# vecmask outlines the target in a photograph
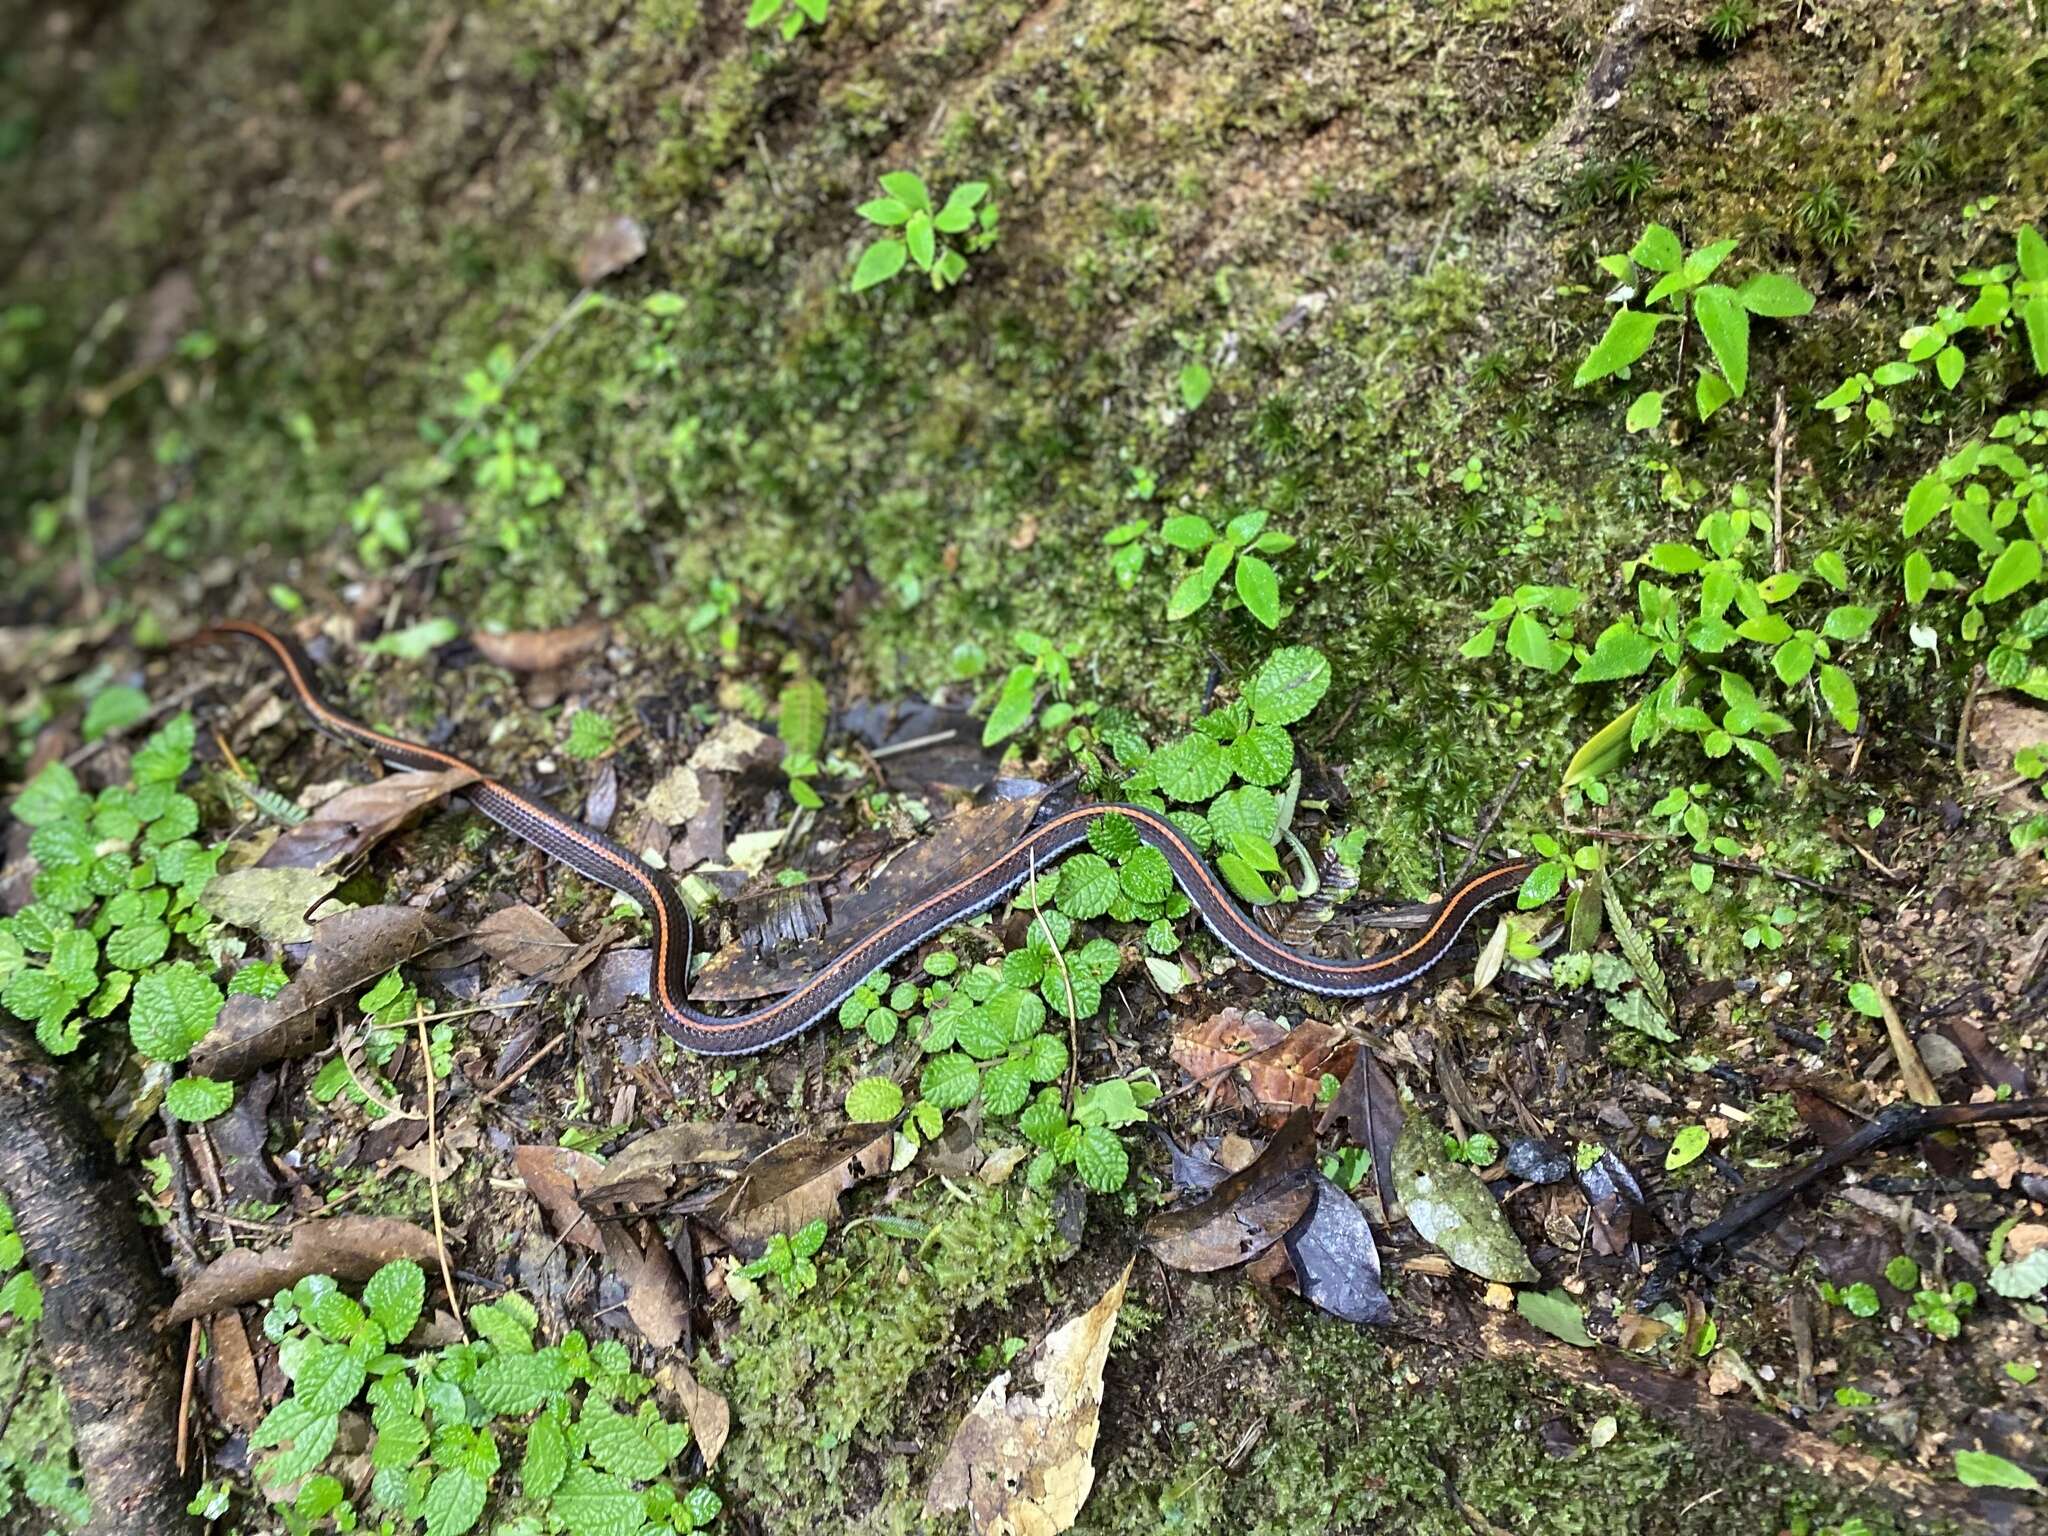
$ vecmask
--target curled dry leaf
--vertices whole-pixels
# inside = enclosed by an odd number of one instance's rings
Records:
[[[682,1338],[689,1305],[682,1278],[655,1224],[643,1220],[629,1224],[604,1224],[599,1230],[607,1261],[627,1291],[626,1310],[630,1319],[652,1346],[661,1350],[672,1349]]]
[[[576,957],[580,947],[536,908],[520,902],[490,913],[477,927],[473,937],[488,955],[504,964],[523,977],[552,979]]]
[[[749,1260],[759,1254],[772,1236],[795,1232],[818,1218],[835,1227],[840,1221],[839,1195],[855,1183],[889,1170],[894,1134],[888,1127],[849,1125],[824,1133],[802,1133],[783,1141],[754,1159],[737,1182],[705,1211],[705,1218],[730,1246]]]
[[[966,871],[979,868],[1013,845],[1031,825],[1041,800],[1036,797],[962,809],[939,824],[929,835],[905,846],[861,889],[832,900],[830,928],[818,939],[765,955],[738,943],[716,953],[692,981],[692,997],[704,1000],[736,1001],[788,991],[819,969],[828,958],[861,941]]]
[[[1093,1452],[1099,1431],[1104,1366],[1132,1268],[1128,1265],[1093,1308],[1063,1324],[1046,1339],[1034,1370],[1042,1388],[1037,1397],[1009,1397],[1010,1372],[998,1375],[981,1394],[962,1423],[930,1485],[925,1506],[927,1518],[966,1507],[971,1529],[987,1536],[1056,1536],[1072,1527],[1094,1483]]]
[[[1458,1266],[1481,1277],[1506,1283],[1532,1283],[1540,1277],[1485,1184],[1472,1169],[1447,1158],[1437,1128],[1420,1116],[1408,1117],[1393,1151],[1395,1189],[1417,1231]]]
[[[167,1329],[222,1310],[267,1298],[312,1274],[328,1274],[345,1281],[364,1282],[384,1263],[411,1258],[433,1273],[438,1263],[433,1235],[407,1222],[385,1217],[343,1216],[312,1221],[293,1230],[288,1244],[268,1249],[234,1248],[205,1268],[181,1291],[161,1323]]]
[[[193,1074],[233,1080],[271,1063],[310,1052],[324,1041],[319,1018],[328,1007],[347,999],[393,967],[456,937],[458,929],[410,906],[372,906],[339,913],[315,925],[312,952],[290,985],[269,1000],[241,994],[226,1000],[213,1030],[194,1048],[191,1059]]]
[[[1307,1214],[1313,1201],[1314,1143],[1313,1119],[1306,1110],[1297,1110],[1253,1163],[1225,1180],[1196,1205],[1155,1215],[1145,1226],[1145,1243],[1165,1264],[1188,1272],[1212,1272],[1253,1259],[1276,1243]]]
[[[472,645],[490,662],[513,672],[534,673],[560,669],[601,647],[608,636],[608,625],[595,621],[587,623],[551,629],[494,633],[479,631],[471,634]]]
[[[657,1390],[678,1400],[691,1427],[693,1441],[700,1451],[707,1471],[714,1466],[729,1436],[731,1420],[730,1407],[725,1397],[698,1382],[685,1359],[677,1356],[664,1363],[654,1374]]]
[[[1237,1102],[1269,1125],[1278,1125],[1295,1109],[1316,1104],[1325,1073],[1341,1078],[1351,1069],[1358,1046],[1339,1029],[1310,1019],[1290,1030],[1261,1012],[1231,1007],[1205,1020],[1176,1028],[1171,1057],[1192,1080],[1216,1076],[1217,1097],[1225,1097],[1234,1092]]]
[[[604,1165],[587,1153],[555,1144],[519,1145],[512,1150],[513,1165],[535,1201],[542,1207],[557,1238],[599,1254],[605,1251],[597,1223],[584,1210],[578,1199],[583,1182],[597,1178]]]
[[[306,868],[273,868],[257,866],[238,869],[214,876],[202,890],[201,905],[219,919],[278,943],[299,943],[314,938],[315,925],[308,916],[340,882],[339,874]]]
[[[711,1123],[685,1123],[668,1126],[639,1137],[616,1153],[597,1174],[580,1185],[577,1196],[586,1208],[602,1209],[625,1205],[649,1205],[675,1198],[715,1174],[735,1175],[747,1167],[774,1143],[774,1134],[765,1127],[728,1121]]]
[[[434,772],[402,772],[344,790],[321,804],[303,822],[284,831],[258,861],[259,868],[329,870],[350,864],[451,794],[477,781],[480,776],[475,769],[463,768]]]

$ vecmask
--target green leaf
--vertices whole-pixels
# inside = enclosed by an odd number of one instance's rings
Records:
[[[1775,318],[1792,318],[1809,314],[1814,306],[1814,296],[1793,277],[1783,274],[1758,274],[1749,278],[1736,292],[1736,297],[1744,308],[1753,314]]]
[[[928,189],[922,179],[913,173],[900,171],[882,174],[879,179],[880,184],[887,193],[913,210],[931,212],[931,204]]]
[[[756,29],[773,19],[783,7],[784,0],[752,0],[746,15],[744,24],[747,29]]]
[[[1821,632],[1829,639],[1850,642],[1859,641],[1868,635],[1878,616],[1877,610],[1853,605],[1840,605],[1831,610],[1824,619]]]
[[[1112,812],[1100,816],[1090,824],[1088,835],[1089,844],[1099,854],[1108,859],[1123,859],[1143,845],[1135,825],[1127,816]]]
[[[960,1108],[971,1102],[980,1086],[980,1070],[971,1058],[958,1052],[948,1052],[933,1058],[926,1063],[920,1078],[920,1097],[943,1110]]]
[[[1062,864],[1057,902],[1060,911],[1077,920],[1089,920],[1103,915],[1117,896],[1120,887],[1117,873],[1106,860],[1094,853],[1076,853]]]
[[[106,956],[109,963],[130,971],[141,971],[163,957],[169,946],[170,930],[162,922],[145,922],[115,930],[107,939]]]
[[[1920,532],[1949,504],[1950,496],[1948,486],[1938,473],[1929,473],[1916,482],[1909,494],[1902,513],[1902,531],[1908,539]]]
[[[1528,612],[1518,612],[1510,622],[1507,634],[1507,649],[1510,655],[1530,667],[1548,673],[1560,670],[1570,656],[1569,651],[1555,643],[1544,623]]]
[[[791,753],[815,757],[822,751],[828,720],[828,703],[824,685],[815,678],[798,678],[786,684],[780,692],[777,731],[779,737]]]
[[[573,1536],[640,1536],[647,1530],[643,1496],[622,1481],[583,1464],[570,1468],[553,1495],[549,1508]]]
[[[1119,881],[1124,894],[1135,902],[1147,904],[1165,901],[1173,886],[1173,875],[1166,856],[1158,849],[1148,845],[1136,849],[1123,863],[1119,871]]]
[[[1684,1167],[1696,1160],[1705,1152],[1709,1144],[1709,1133],[1703,1125],[1689,1124],[1679,1130],[1667,1153],[1665,1164],[1667,1171]]]
[[[1160,536],[1168,545],[1193,553],[1201,553],[1216,541],[1216,531],[1206,518],[1193,514],[1177,514],[1164,520],[1160,527]]]
[[[1593,1347],[1595,1342],[1585,1330],[1582,1308],[1561,1288],[1546,1293],[1524,1288],[1516,1293],[1517,1312],[1532,1325],[1568,1343],[1581,1347]]]
[[[1083,1183],[1098,1193],[1112,1193],[1122,1188],[1128,1178],[1129,1168],[1128,1156],[1119,1138],[1104,1126],[1088,1126],[1083,1128],[1073,1149],[1072,1162]]]
[[[1234,851],[1221,854],[1217,860],[1217,868],[1238,897],[1252,906],[1270,905],[1276,898],[1270,886],[1254,866],[1240,854]]]
[[[1860,708],[1858,696],[1854,683],[1840,667],[1825,663],[1819,670],[1818,685],[1822,698],[1838,725],[1845,731],[1854,732],[1860,723]]]
[[[182,1122],[195,1123],[210,1120],[227,1111],[233,1104],[234,1090],[232,1083],[202,1077],[186,1077],[173,1082],[165,1092],[165,1107],[172,1116]]]
[[[338,1413],[316,1411],[299,1395],[286,1396],[264,1419],[249,1441],[251,1451],[277,1446],[289,1446],[260,1464],[263,1477],[274,1486],[295,1483],[312,1473],[332,1449],[338,1428]]]
[[[295,1393],[310,1408],[323,1413],[337,1413],[351,1405],[362,1388],[366,1377],[364,1362],[343,1343],[316,1342],[299,1357],[293,1378]]]
[[[1218,794],[1206,814],[1213,832],[1220,842],[1229,847],[1244,837],[1269,846],[1278,838],[1278,802],[1272,791],[1263,787],[1246,785]]]
[[[1038,673],[1034,667],[1020,664],[1008,673],[985,727],[982,740],[983,747],[992,747],[1014,735],[1029,723],[1036,703]]]
[[[1625,428],[1630,432],[1646,432],[1654,430],[1661,422],[1663,410],[1664,391],[1650,390],[1642,393],[1632,402],[1625,416]]]
[[[893,1122],[902,1111],[903,1097],[900,1085],[887,1077],[871,1076],[855,1082],[845,1094],[844,1106],[848,1119],[856,1123],[877,1124]]]
[[[2042,553],[2039,545],[2030,539],[2018,539],[2007,546],[1994,563],[1986,578],[1980,593],[1983,603],[1995,603],[2021,590],[2036,580],[2042,572]]]
[[[1213,381],[1209,370],[1200,363],[1191,363],[1181,370],[1178,379],[1179,390],[1185,408],[1191,412],[1199,409],[1211,392]]]
[[[15,819],[30,827],[41,827],[64,818],[85,814],[90,803],[80,790],[71,769],[60,760],[53,760],[44,767],[16,798],[9,809]]]
[[[1253,724],[1225,750],[1232,768],[1238,777],[1252,784],[1270,787],[1283,782],[1293,770],[1294,752],[1291,738],[1283,727],[1267,724]]]
[[[850,286],[851,292],[862,292],[896,276],[907,263],[909,252],[905,240],[885,236],[869,244],[859,258]]]
[[[2032,362],[2037,374],[2048,375],[2048,293],[2035,293],[2022,306],[2021,314],[2029,344]]]
[[[437,1471],[428,1487],[421,1509],[427,1536],[461,1536],[474,1528],[482,1514],[488,1490],[488,1483],[465,1465]]]
[[[615,744],[617,735],[616,727],[608,717],[588,709],[577,709],[569,720],[570,732],[562,748],[568,755],[580,760],[595,759],[610,751]]]
[[[585,1446],[592,1459],[607,1472],[632,1481],[648,1481],[661,1475],[687,1440],[687,1432],[675,1435],[659,1422],[617,1412],[601,1398],[587,1399],[580,1421]],[[795,1256],[806,1258],[815,1253],[824,1236],[821,1230],[810,1242],[809,1250]]]
[[[413,1330],[425,1302],[425,1277],[420,1265],[408,1258],[385,1263],[372,1276],[363,1289],[363,1304],[394,1346],[402,1342]]]
[[[569,1389],[575,1378],[559,1349],[553,1347],[529,1353],[500,1354],[481,1365],[469,1385],[470,1393],[485,1411],[497,1416],[521,1417]]]
[[[1198,732],[1192,732],[1156,750],[1146,767],[1162,793],[1171,799],[1187,803],[1206,801],[1224,788],[1231,778],[1232,769],[1222,747],[1211,738]]]
[[[1956,1476],[1964,1486],[2002,1488],[2031,1492],[2043,1492],[2041,1483],[2030,1473],[2003,1457],[1983,1451],[1956,1451],[1955,1456]]]
[[[1749,315],[1735,293],[1722,285],[1708,284],[1694,295],[1694,313],[1697,323],[1734,395],[1742,396],[1747,385]]]
[[[137,787],[156,783],[175,784],[189,768],[196,734],[195,723],[189,714],[181,714],[154,733],[134,755],[131,764],[131,772]],[[451,623],[449,639],[454,635]]]
[[[461,632],[454,619],[444,618],[426,620],[396,631],[387,632],[366,648],[373,653],[394,655],[406,660],[419,661],[436,649],[454,640]]]
[[[128,686],[113,686],[102,690],[93,697],[87,709],[81,729],[84,739],[90,743],[112,731],[122,730],[145,717],[149,709],[149,699],[142,690]]]
[[[1683,257],[1682,247],[1678,238],[1668,227],[1653,222],[1646,226],[1642,235],[1628,254],[1630,260],[1649,270],[1661,273],[1672,272],[1680,267]]]
[[[1708,420],[1734,397],[1734,392],[1722,376],[1710,369],[1702,369],[1696,378],[1695,402],[1698,415],[1703,422]]]
[[[1907,556],[1902,567],[1903,586],[1909,606],[1917,606],[1923,601],[1933,584],[1935,573],[1931,562],[1923,552],[1914,549]]]
[[[217,986],[191,963],[183,961],[140,978],[134,987],[128,1014],[132,1044],[147,1057],[169,1063],[182,1062],[213,1026],[224,998]]]
[[[995,1063],[983,1076],[982,1091],[984,1108],[991,1114],[1006,1116],[1016,1113],[1030,1097],[1033,1084],[1031,1071],[1026,1058],[1013,1058]]]
[[[1280,600],[1277,573],[1266,561],[1253,554],[1245,553],[1237,559],[1235,569],[1236,589],[1247,610],[1269,630],[1276,629],[1280,620]]]
[[[936,252],[933,216],[927,212],[914,212],[904,228],[904,239],[910,259],[922,270],[930,271]]]
[[[526,1447],[521,1470],[521,1488],[526,1497],[533,1500],[547,1499],[561,1484],[568,1467],[568,1451],[566,1437],[561,1424],[553,1414],[545,1414],[535,1420],[527,1430]]]
[[[1257,723],[1278,726],[1289,725],[1305,717],[1328,691],[1331,675],[1328,660],[1312,646],[1284,647],[1268,658],[1243,693]]]
[[[1187,618],[1204,607],[1213,595],[1220,573],[1212,573],[1206,563],[1202,567],[1188,573],[1179,581],[1170,597],[1166,616],[1170,621]],[[1227,544],[1213,547],[1228,550]]]
[[[1966,358],[1961,349],[1951,344],[1946,346],[1936,355],[1935,362],[1937,375],[1944,387],[1952,391],[1956,388],[1966,369]]]
[[[1649,668],[1657,654],[1656,645],[1629,620],[1620,620],[1608,627],[1600,636],[1591,655],[1582,663],[1572,681],[1578,683],[1608,681],[1638,676]]]
[[[892,228],[900,227],[908,221],[912,210],[898,199],[886,197],[860,204],[856,211],[861,217],[877,225]],[[781,4],[781,0],[776,0],[777,7]]]
[[[1772,657],[1773,667],[1780,680],[1788,687],[1795,685],[1806,677],[1814,665],[1816,654],[1813,644],[1802,635],[1796,634],[1778,646]]]
[[[1618,372],[1640,359],[1654,341],[1658,324],[1670,317],[1622,308],[1613,315],[1603,336],[1581,364],[1573,379],[1573,388],[1582,387]]]

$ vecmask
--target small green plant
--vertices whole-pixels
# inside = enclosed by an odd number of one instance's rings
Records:
[[[792,39],[802,30],[806,22],[822,28],[829,14],[829,0],[752,0],[745,19],[746,29],[757,30],[780,17],[779,30],[785,41]]]
[[[1576,389],[1628,370],[1650,350],[1661,326],[1675,321],[1682,332],[1691,323],[1708,348],[1717,367],[1699,366],[1694,393],[1695,405],[1702,422],[1746,391],[1750,371],[1750,317],[1794,318],[1811,312],[1814,298],[1793,276],[1757,272],[1735,289],[1711,280],[1738,246],[1737,239],[1721,240],[1687,253],[1672,230],[1652,222],[1629,253],[1601,256],[1599,265],[1622,285],[1615,296],[1621,303],[1603,335],[1577,370],[1572,383]],[[1628,409],[1627,424],[1631,431],[1652,430],[1661,420],[1666,391],[1650,390],[1640,393]],[[1638,308],[1627,307],[1645,273],[1656,277]]]
[[[1803,200],[1798,215],[1799,222],[1826,250],[1835,251],[1848,246],[1861,234],[1865,222],[1860,212],[1850,205],[1840,187],[1835,182],[1825,182],[1818,187]]]
[[[982,744],[991,748],[1023,731],[1036,718],[1040,730],[1050,735],[1059,731],[1079,717],[1094,713],[1095,706],[1072,703],[1068,697],[1073,685],[1070,654],[1054,642],[1030,630],[1013,631],[1012,641],[1028,660],[1011,667],[999,689],[984,730]],[[1050,687],[1052,700],[1039,709],[1042,689]]]
[[[1166,612],[1169,620],[1185,619],[1206,606],[1214,596],[1226,573],[1232,573],[1236,596],[1248,613],[1269,630],[1276,629],[1283,615],[1278,574],[1264,556],[1286,552],[1297,543],[1292,536],[1267,528],[1270,514],[1260,509],[1234,515],[1220,532],[1206,519],[1196,514],[1180,514],[1166,518],[1159,528],[1159,536],[1168,546],[1203,557],[1200,566],[1184,575],[1169,598]]]
[[[1875,1317],[1880,1309],[1880,1301],[1874,1286],[1868,1282],[1858,1282],[1839,1289],[1831,1283],[1823,1282],[1820,1287],[1822,1299],[1832,1305],[1842,1306],[1853,1315],[1862,1318]]]
[[[732,582],[713,576],[707,584],[707,595],[690,613],[684,625],[685,633],[693,636],[715,628],[721,653],[728,664],[736,663],[740,640],[740,629],[737,613],[741,597],[740,589]]]
[[[1655,187],[1659,176],[1655,166],[1647,156],[1637,153],[1625,157],[1608,168],[1602,179],[1601,190],[1606,199],[1627,206],[1632,206]]]
[[[1946,1341],[1955,1339],[1961,1331],[1963,1317],[1973,1308],[1977,1297],[1976,1288],[1968,1281],[1957,1281],[1943,1289],[1926,1288],[1916,1291],[1907,1315],[1936,1337]]]
[[[1040,1149],[1027,1170],[1027,1181],[1036,1186],[1048,1185],[1061,1167],[1071,1166],[1086,1187],[1106,1194],[1122,1188],[1129,1176],[1129,1156],[1116,1131],[1149,1119],[1145,1107],[1160,1095],[1158,1085],[1142,1079],[1113,1079],[1093,1085],[1078,1096],[1070,1119],[1055,1089],[1044,1088],[1023,1112],[1018,1123],[1029,1140]]]
[[[561,749],[568,755],[579,760],[592,760],[603,756],[613,750],[617,743],[617,728],[609,717],[588,709],[577,709],[569,719],[569,734]]]
[[[785,1296],[794,1297],[802,1294],[816,1284],[819,1275],[814,1258],[822,1249],[827,1233],[827,1222],[819,1217],[793,1233],[773,1235],[761,1255],[741,1268],[740,1273],[750,1279],[773,1278]]]
[[[791,798],[801,809],[819,809],[824,801],[808,780],[818,773],[829,714],[827,697],[823,684],[814,678],[798,678],[785,685],[779,697],[777,733],[785,748],[783,767],[787,776]]]
[[[418,518],[417,508],[402,505],[394,501],[384,485],[369,486],[349,507],[348,520],[357,537],[357,555],[366,566],[377,569],[409,554],[413,546],[413,530]]]
[[[885,195],[861,205],[857,211],[868,222],[899,233],[886,234],[871,242],[859,257],[850,287],[857,293],[892,279],[911,264],[926,275],[936,291],[958,283],[968,270],[967,255],[983,253],[995,243],[998,225],[997,207],[987,200],[988,182],[966,181],[953,188],[943,205],[935,209],[925,182],[913,173],[902,171],[886,173],[879,179]]]
[[[692,1533],[717,1519],[720,1500],[706,1485],[683,1491],[670,1479],[670,1468],[691,1439],[688,1425],[668,1422],[648,1398],[653,1383],[633,1371],[626,1349],[614,1339],[591,1344],[577,1331],[545,1346],[533,1338],[538,1314],[517,1292],[468,1311],[473,1340],[407,1356],[399,1352],[423,1309],[426,1279],[418,1264],[403,1259],[380,1268],[364,1286],[360,1303],[324,1274],[313,1276],[276,1295],[264,1324],[292,1390],[267,1416],[249,1440],[261,1481],[294,1531],[309,1531],[325,1520],[342,1530],[420,1522],[428,1536],[465,1536],[493,1503],[504,1530],[524,1519],[571,1536],[602,1536],[617,1531]],[[367,1403],[370,1427],[368,1513],[356,1509],[348,1484],[323,1468],[335,1450],[341,1418],[360,1401]],[[523,1446],[517,1491],[501,1479],[501,1439]]]
[[[1706,18],[1702,29],[1707,36],[1724,48],[1731,48],[1738,44],[1754,30],[1759,22],[1752,0],[1721,0]]]

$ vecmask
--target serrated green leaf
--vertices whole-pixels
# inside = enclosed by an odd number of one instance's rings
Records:
[[[1286,727],[1305,717],[1328,691],[1331,675],[1329,663],[1319,650],[1308,646],[1292,646],[1276,651],[1261,667],[1244,692],[1245,702],[1250,706],[1256,723]]]
[[[1603,336],[1580,365],[1572,381],[1575,389],[1615,374],[1640,359],[1654,340],[1658,326],[1667,316],[1621,308],[1613,315]]]
[[[943,1110],[962,1108],[972,1100],[980,1086],[980,1070],[971,1058],[958,1052],[947,1052],[929,1059],[920,1076],[920,1097]]]
[[[192,1049],[212,1028],[224,999],[218,987],[190,962],[181,962],[139,978],[133,990],[129,1011],[130,1037],[136,1048],[151,1059],[175,1064],[186,1059]]]
[[[1694,294],[1694,314],[1700,330],[1714,356],[1729,387],[1737,397],[1745,393],[1748,373],[1749,314],[1734,292],[1719,284],[1707,284]]]
[[[492,1415],[518,1417],[530,1413],[570,1387],[573,1378],[558,1349],[548,1348],[528,1354],[499,1355],[481,1364],[468,1388],[479,1405]]]
[[[891,1079],[879,1076],[871,1076],[855,1082],[845,1094],[844,1106],[848,1119],[856,1123],[879,1124],[893,1122],[903,1111],[903,1097],[901,1087]]]
[[[780,693],[777,732],[779,737],[791,753],[815,757],[822,751],[828,720],[828,702],[824,685],[815,678],[798,678],[785,685]]]
[[[1062,865],[1056,901],[1060,911],[1077,920],[1090,920],[1105,914],[1120,888],[1117,872],[1100,855],[1090,852],[1071,855]]]
[[[1071,1154],[1073,1166],[1084,1184],[1098,1193],[1112,1193],[1122,1188],[1129,1176],[1128,1155],[1120,1139],[1110,1130],[1101,1126],[1083,1127]]]
[[[420,1508],[427,1536],[462,1536],[474,1528],[482,1514],[488,1490],[488,1483],[467,1467],[453,1467],[435,1472]]]
[[[1224,788],[1232,776],[1232,769],[1222,747],[1209,736],[1194,731],[1158,749],[1148,762],[1147,769],[1161,791],[1171,799],[1188,803],[1205,801]]]
[[[233,1104],[234,1088],[231,1083],[203,1077],[186,1077],[173,1082],[165,1092],[165,1107],[174,1118],[187,1123],[205,1122],[225,1113]]]
[[[409,1335],[416,1324],[424,1303],[426,1278],[420,1265],[408,1258],[383,1264],[364,1286],[363,1302],[369,1313],[394,1345],[401,1342]]]

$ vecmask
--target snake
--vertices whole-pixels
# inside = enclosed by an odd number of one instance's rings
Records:
[[[650,994],[668,1034],[685,1050],[704,1056],[750,1055],[791,1040],[831,1012],[871,976],[947,928],[993,907],[1038,872],[1088,840],[1090,830],[1105,817],[1123,817],[1142,842],[1158,850],[1209,932],[1239,959],[1274,981],[1311,993],[1354,998],[1388,994],[1415,982],[1440,962],[1479,913],[1516,892],[1535,863],[1514,859],[1471,873],[1445,894],[1411,938],[1391,951],[1358,961],[1318,957],[1283,944],[1252,921],[1184,830],[1159,811],[1138,803],[1094,802],[1041,814],[1007,849],[946,883],[844,948],[791,990],[752,1009],[721,1016],[690,1006],[687,993],[695,943],[694,924],[672,882],[619,843],[486,774],[464,758],[373,729],[335,709],[318,690],[311,663],[295,641],[250,620],[221,620],[191,636],[190,646],[244,640],[264,648],[317,728],[402,770],[456,771],[475,776],[460,792],[486,819],[580,874],[640,902],[652,922]]]

